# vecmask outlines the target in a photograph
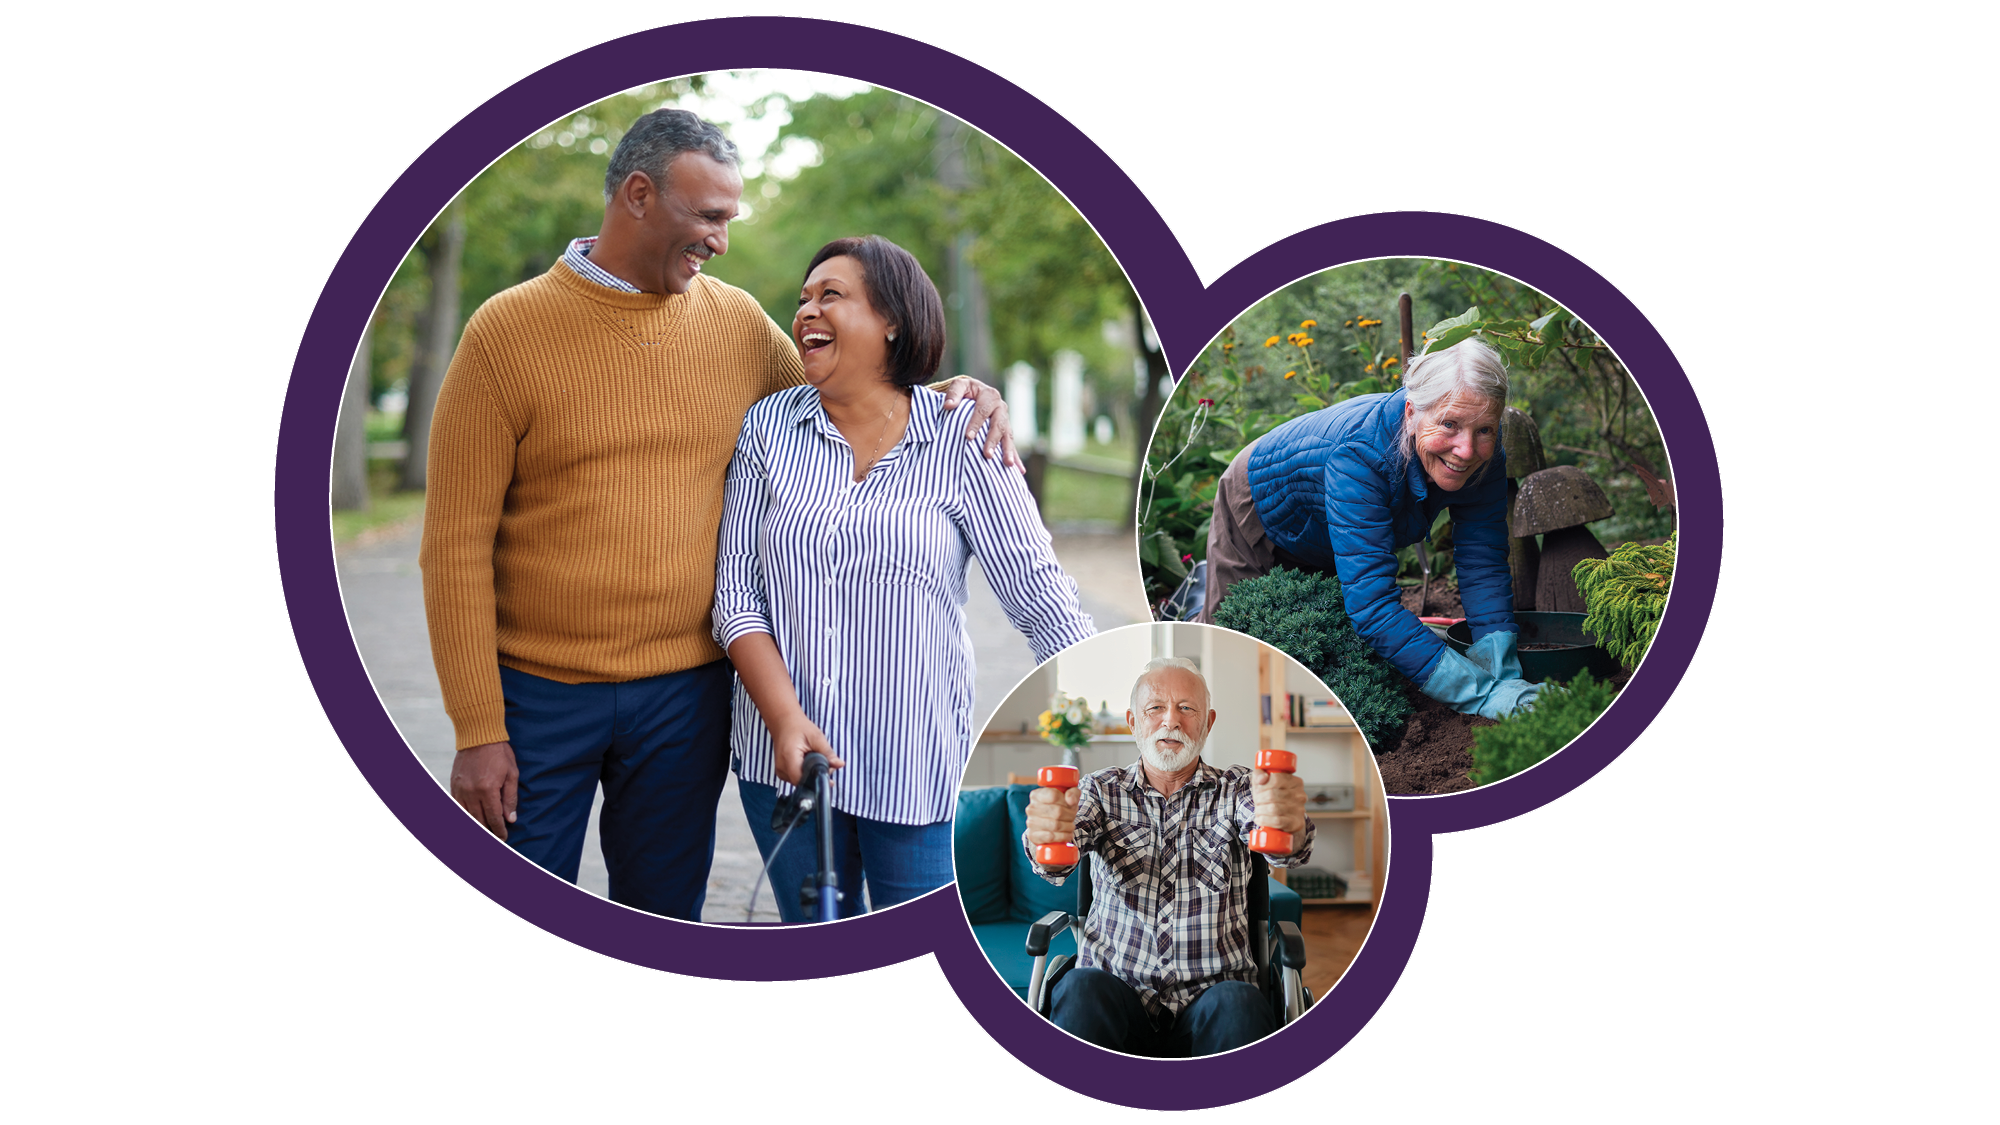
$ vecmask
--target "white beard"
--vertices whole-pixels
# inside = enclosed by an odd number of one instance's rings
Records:
[[[1174,773],[1186,768],[1199,757],[1205,743],[1205,733],[1199,738],[1192,737],[1177,728],[1168,728],[1139,739],[1139,748],[1143,761],[1149,766],[1164,773]],[[1157,748],[1158,741],[1169,736],[1182,740],[1184,744],[1178,752],[1170,753]]]

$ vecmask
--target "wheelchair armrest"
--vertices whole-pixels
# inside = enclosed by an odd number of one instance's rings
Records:
[[[1278,964],[1284,968],[1302,970],[1306,963],[1306,954],[1302,933],[1297,925],[1289,921],[1281,921],[1274,923],[1279,935],[1275,953]]]
[[[1071,914],[1061,911],[1052,911],[1030,926],[1025,952],[1032,957],[1041,957],[1047,954],[1051,939],[1067,929],[1074,920]]]

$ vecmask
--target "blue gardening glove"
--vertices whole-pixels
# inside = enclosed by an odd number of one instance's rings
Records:
[[[1439,663],[1421,689],[1428,696],[1445,703],[1457,711],[1497,720],[1531,705],[1540,692],[1540,686],[1519,678],[1519,664],[1513,650],[1514,634],[1491,634],[1470,651],[1490,660],[1503,669],[1510,666],[1516,675],[1504,679],[1469,659],[1447,648],[1442,654]],[[1504,645],[1489,646],[1482,652],[1480,646],[1498,637],[1508,638]]]
[[[1499,680],[1522,679],[1523,675],[1517,652],[1519,634],[1515,632],[1497,632],[1488,634],[1470,646],[1464,656],[1484,671]]]

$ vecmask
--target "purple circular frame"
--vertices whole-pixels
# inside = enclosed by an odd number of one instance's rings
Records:
[[[1098,1099],[1140,1108],[1193,1109],[1233,1103],[1282,1086],[1324,1061],[1356,1035],[1385,1000],[1412,953],[1428,899],[1433,835],[1496,823],[1553,801],[1594,775],[1634,740],[1664,705],[1690,664],[1713,603],[1723,542],[1721,488],[1713,442],[1691,385],[1663,339],[1617,288],[1575,258],[1527,234],[1479,219],[1436,213],[1387,213],[1345,219],[1296,234],[1252,256],[1205,290],[1177,240],[1144,195],[1099,148],[1053,110],[990,71],[913,39],[850,25],[789,18],[734,18],[681,24],[630,35],[572,55],[521,80],[474,110],[420,156],[370,212],[338,261],[306,328],[285,400],[276,463],[275,524],[284,587],[302,657],[325,711],[359,769],[387,805],[440,860],[496,902],[550,932],[600,953],[664,971],[723,979],[794,980],[862,971],[934,952],[960,999],[993,1037],[1031,1068]],[[1643,667],[1597,724],[1564,751],[1528,772],[1484,788],[1433,798],[1391,798],[1390,867],[1370,935],[1348,973],[1294,1028],[1229,1056],[1167,1062],[1129,1058],[1081,1044],[1036,1017],[990,969],[952,893],[936,893],[887,913],[840,923],[837,942],[824,930],[703,928],[616,906],[538,871],[463,815],[403,742],[369,683],[342,609],[327,516],[329,450],[349,361],[383,285],[429,221],[490,162],[549,121],[618,91],[661,79],[667,57],[700,71],[778,67],[831,73],[898,90],[962,117],[1008,146],[1050,179],[1088,218],[1131,279],[1177,372],[1240,312],[1288,282],[1348,261],[1395,256],[1450,258],[1501,271],[1557,299],[1615,347],[1646,395],[1672,454],[1680,534],[1673,598]]]

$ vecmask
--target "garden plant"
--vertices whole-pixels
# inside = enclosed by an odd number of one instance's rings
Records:
[[[1471,753],[1475,764],[1469,778],[1476,784],[1487,784],[1521,772],[1550,756],[1581,734],[1612,702],[1617,690],[1609,683],[1593,679],[1587,670],[1567,684],[1546,684],[1531,708],[1475,732]]]
[[[1623,544],[1606,559],[1585,559],[1576,564],[1571,577],[1584,597],[1587,610],[1584,627],[1602,647],[1627,668],[1636,668],[1649,646],[1665,606],[1673,572],[1678,534],[1658,545]]]
[[[1403,690],[1403,677],[1367,645],[1354,628],[1343,604],[1340,581],[1333,575],[1298,571],[1281,567],[1268,574],[1232,585],[1227,599],[1218,608],[1214,624],[1254,636],[1292,656],[1330,687],[1370,744],[1379,746],[1399,738],[1414,708]]]

